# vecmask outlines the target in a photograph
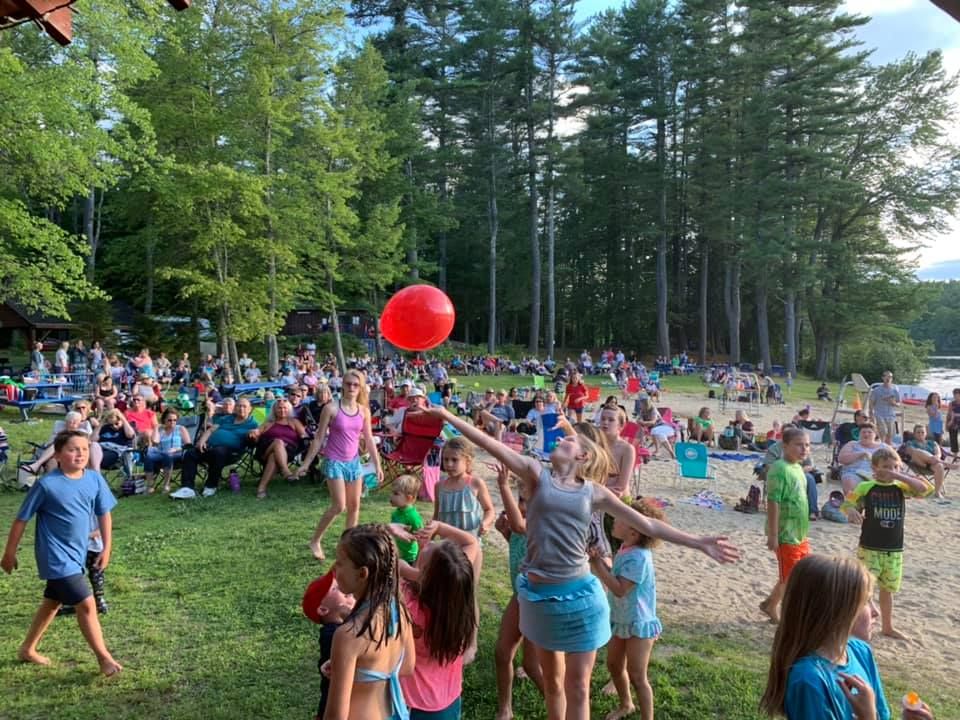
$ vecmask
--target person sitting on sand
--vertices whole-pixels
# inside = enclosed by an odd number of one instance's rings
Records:
[[[714,442],[714,422],[711,417],[711,411],[709,407],[704,406],[700,410],[697,416],[691,419],[689,425],[689,432],[691,439],[697,442],[702,442],[712,446]]]
[[[831,401],[830,391],[825,382],[822,382],[817,389],[817,396],[818,400],[823,401]]]

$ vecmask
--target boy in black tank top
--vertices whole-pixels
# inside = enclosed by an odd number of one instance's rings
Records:
[[[877,450],[871,460],[873,478],[861,475],[863,480],[847,497],[841,509],[855,511],[853,518],[860,517],[861,533],[858,550],[858,557],[875,579],[879,588],[882,629],[884,635],[900,639],[907,638],[892,626],[893,594],[899,591],[902,579],[902,564],[906,497],[926,496],[933,488],[924,478],[899,472],[900,459],[894,450],[885,447]]]

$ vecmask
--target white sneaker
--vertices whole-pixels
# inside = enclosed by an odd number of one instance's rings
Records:
[[[192,489],[188,487],[181,487],[181,488],[171,493],[170,493],[169,497],[176,499],[194,499],[196,496],[196,492]]]
[[[205,487],[202,492],[202,497],[210,497],[214,496],[217,492],[217,488],[209,487]]]

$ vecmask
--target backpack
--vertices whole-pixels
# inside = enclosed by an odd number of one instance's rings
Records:
[[[740,439],[736,432],[736,428],[727,426],[717,440],[718,446],[722,449],[730,451],[737,451],[740,447]]]

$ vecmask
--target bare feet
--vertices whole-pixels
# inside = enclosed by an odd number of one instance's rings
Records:
[[[325,560],[325,556],[322,549],[320,542],[315,540],[310,542],[308,546],[310,549],[315,559],[321,562]]]
[[[51,660],[47,657],[38,653],[36,650],[27,650],[21,647],[18,651],[17,656],[20,661],[44,666],[51,665]]]
[[[506,708],[498,711],[495,717],[495,720],[513,720],[512,708]]]
[[[759,608],[769,618],[771,623],[776,624],[780,623],[780,617],[778,609],[772,606],[769,599],[760,603]]]
[[[100,669],[103,675],[107,677],[110,677],[119,673],[123,669],[121,665],[115,661],[112,657],[109,656],[99,661]]]
[[[602,689],[601,693],[606,696],[616,696],[618,693],[616,687],[611,679]]]
[[[899,631],[892,627],[884,628],[881,631],[884,636],[900,640],[909,640],[908,636]]]
[[[629,705],[618,708],[606,716],[605,720],[621,720],[636,711],[635,705],[631,704]]]
[[[525,680],[529,677],[522,666],[517,668],[515,672],[515,676],[516,680],[520,681]]]

